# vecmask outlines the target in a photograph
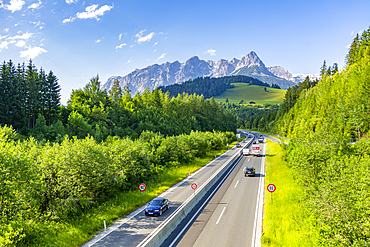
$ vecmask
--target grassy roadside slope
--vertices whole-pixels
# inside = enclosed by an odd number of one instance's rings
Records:
[[[298,185],[294,179],[294,175],[288,165],[283,159],[283,151],[279,144],[267,140],[266,157],[265,197],[262,240],[262,246],[316,246],[314,241],[315,229],[312,229],[312,224],[309,212],[306,209],[301,203],[304,195],[303,188]],[[276,190],[273,194],[271,203],[271,194],[266,189],[268,184],[275,184]]]

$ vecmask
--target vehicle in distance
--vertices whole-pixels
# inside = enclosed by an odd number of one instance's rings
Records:
[[[260,156],[261,154],[260,145],[258,144],[253,144],[252,147],[252,152],[253,156]]]
[[[242,147],[241,146],[240,143],[236,143],[235,147],[236,146],[238,148]]]
[[[258,142],[261,143],[265,142],[264,141],[264,139],[262,135],[258,138]]]
[[[255,174],[255,168],[253,167],[245,167],[244,169],[244,173],[245,177],[249,176],[253,176],[254,178]]]
[[[164,198],[155,198],[149,203],[145,209],[145,215],[152,215],[154,216],[159,215],[159,216],[163,214],[163,212],[169,209],[169,200]]]
[[[242,154],[245,155],[249,155],[250,153],[250,152],[249,148],[245,148],[242,150]]]

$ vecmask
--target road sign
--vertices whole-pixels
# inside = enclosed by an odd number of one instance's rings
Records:
[[[191,188],[195,190],[197,187],[197,186],[194,182],[191,186]]]
[[[144,191],[146,190],[146,185],[142,183],[143,184],[141,184],[138,186],[139,190],[143,192]]]
[[[276,190],[276,186],[274,184],[270,184],[267,186],[267,190],[272,193],[273,192]]]

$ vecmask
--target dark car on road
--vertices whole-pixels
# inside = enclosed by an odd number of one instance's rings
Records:
[[[155,216],[157,215],[159,216],[163,214],[163,212],[169,209],[169,200],[164,198],[155,198],[149,203],[145,209],[145,215],[151,215]]]
[[[242,147],[241,146],[240,143],[236,143],[235,147],[236,146],[238,148]]]
[[[254,178],[255,174],[255,168],[253,167],[247,167],[244,169],[244,173],[245,177],[249,176],[253,176]]]

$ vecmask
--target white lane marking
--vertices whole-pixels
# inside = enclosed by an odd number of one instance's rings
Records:
[[[209,196],[199,208],[195,214],[193,216],[183,228],[180,232],[172,242],[169,246],[170,247],[172,247],[176,242],[181,235],[182,237],[182,235],[185,230],[198,214],[203,208],[205,205],[215,193],[224,181],[235,167],[239,162],[242,156],[237,159],[234,165],[224,177],[218,184],[216,187]]]
[[[250,159],[250,157],[248,160],[249,163]]]
[[[226,207],[224,207],[216,223],[217,224],[218,224],[224,212]]]
[[[235,188],[236,188],[239,182],[239,180],[238,180],[234,187]]]
[[[262,216],[262,211],[260,207],[260,201],[263,200],[262,196],[263,191],[264,187],[264,179],[262,174],[264,174],[265,156],[266,155],[263,155],[261,162],[261,169],[260,173],[262,176],[260,177],[259,184],[257,200],[256,207],[254,224],[253,235],[252,239],[252,243],[251,247],[260,246],[261,246],[261,238],[260,240],[261,234],[261,229],[258,228],[260,227],[259,216],[263,217]],[[266,148],[264,148],[262,152],[264,154],[265,154],[265,152]],[[255,239],[259,236],[258,235],[260,236],[259,239]]]

